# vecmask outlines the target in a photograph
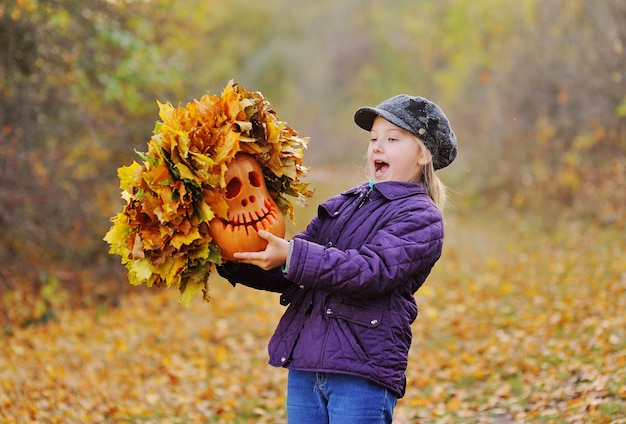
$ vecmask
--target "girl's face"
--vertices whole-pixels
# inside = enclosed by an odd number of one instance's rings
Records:
[[[370,142],[367,155],[369,173],[374,182],[392,181],[413,182],[420,180],[423,166],[432,159],[430,152],[418,142],[413,134],[393,124],[381,117],[376,117],[370,132]]]

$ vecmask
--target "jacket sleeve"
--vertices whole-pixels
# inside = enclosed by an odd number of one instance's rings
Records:
[[[309,288],[313,288],[359,298],[372,298],[391,291],[411,280],[415,281],[414,292],[423,283],[435,263],[441,255],[443,243],[443,222],[441,214],[435,206],[428,203],[422,203],[420,207],[415,206],[398,211],[367,240],[370,240],[357,248],[344,250],[319,245],[302,238],[294,238],[287,278],[297,284]]]
[[[238,283],[255,289],[281,293],[294,284],[286,279],[280,268],[276,268],[268,271],[266,271],[254,265],[234,262],[227,262],[217,267],[219,275],[228,280],[234,286]]]
[[[218,274],[227,280],[234,286],[238,283],[256,289],[282,293],[292,286],[293,282],[287,279],[280,266],[279,267],[266,271],[254,265],[234,262],[227,262],[217,267]],[[294,237],[304,240],[313,240],[315,237],[319,220],[316,216],[308,225],[306,229]]]

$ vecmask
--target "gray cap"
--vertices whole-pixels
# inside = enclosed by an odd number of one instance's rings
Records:
[[[440,108],[434,103],[422,97],[410,96],[405,94],[401,94],[384,101],[376,107],[361,107],[355,112],[354,119],[356,124],[363,129],[370,131],[376,117],[380,116],[395,125],[413,134],[423,141],[433,156],[433,165],[435,170],[443,168],[450,164],[457,156],[457,143],[455,135],[450,126],[448,119]]]

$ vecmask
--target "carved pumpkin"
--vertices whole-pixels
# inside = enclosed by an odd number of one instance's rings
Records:
[[[252,155],[239,153],[230,163],[225,174],[226,186],[225,197],[228,207],[227,219],[215,218],[210,223],[210,231],[213,238],[221,250],[222,258],[226,260],[234,260],[233,252],[260,251],[265,249],[267,242],[258,236],[258,230],[266,230],[279,237],[284,237],[285,231],[285,222],[282,214],[268,192],[260,165]]]

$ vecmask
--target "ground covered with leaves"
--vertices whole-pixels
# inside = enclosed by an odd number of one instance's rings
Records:
[[[580,221],[547,222],[504,213],[482,216],[457,210],[449,216],[444,257],[418,295],[420,315],[415,323],[406,397],[399,402],[395,415],[397,423],[588,423],[626,423],[626,261],[623,255],[626,245],[623,231],[611,226],[601,227]],[[57,304],[57,314],[47,324],[6,326],[0,342],[0,423],[285,423],[284,409],[286,372],[266,365],[266,344],[282,311],[276,295],[232,286],[215,275],[211,283],[211,304],[195,300],[187,309],[179,304],[177,290],[134,288],[118,307],[99,306],[77,309]]]

